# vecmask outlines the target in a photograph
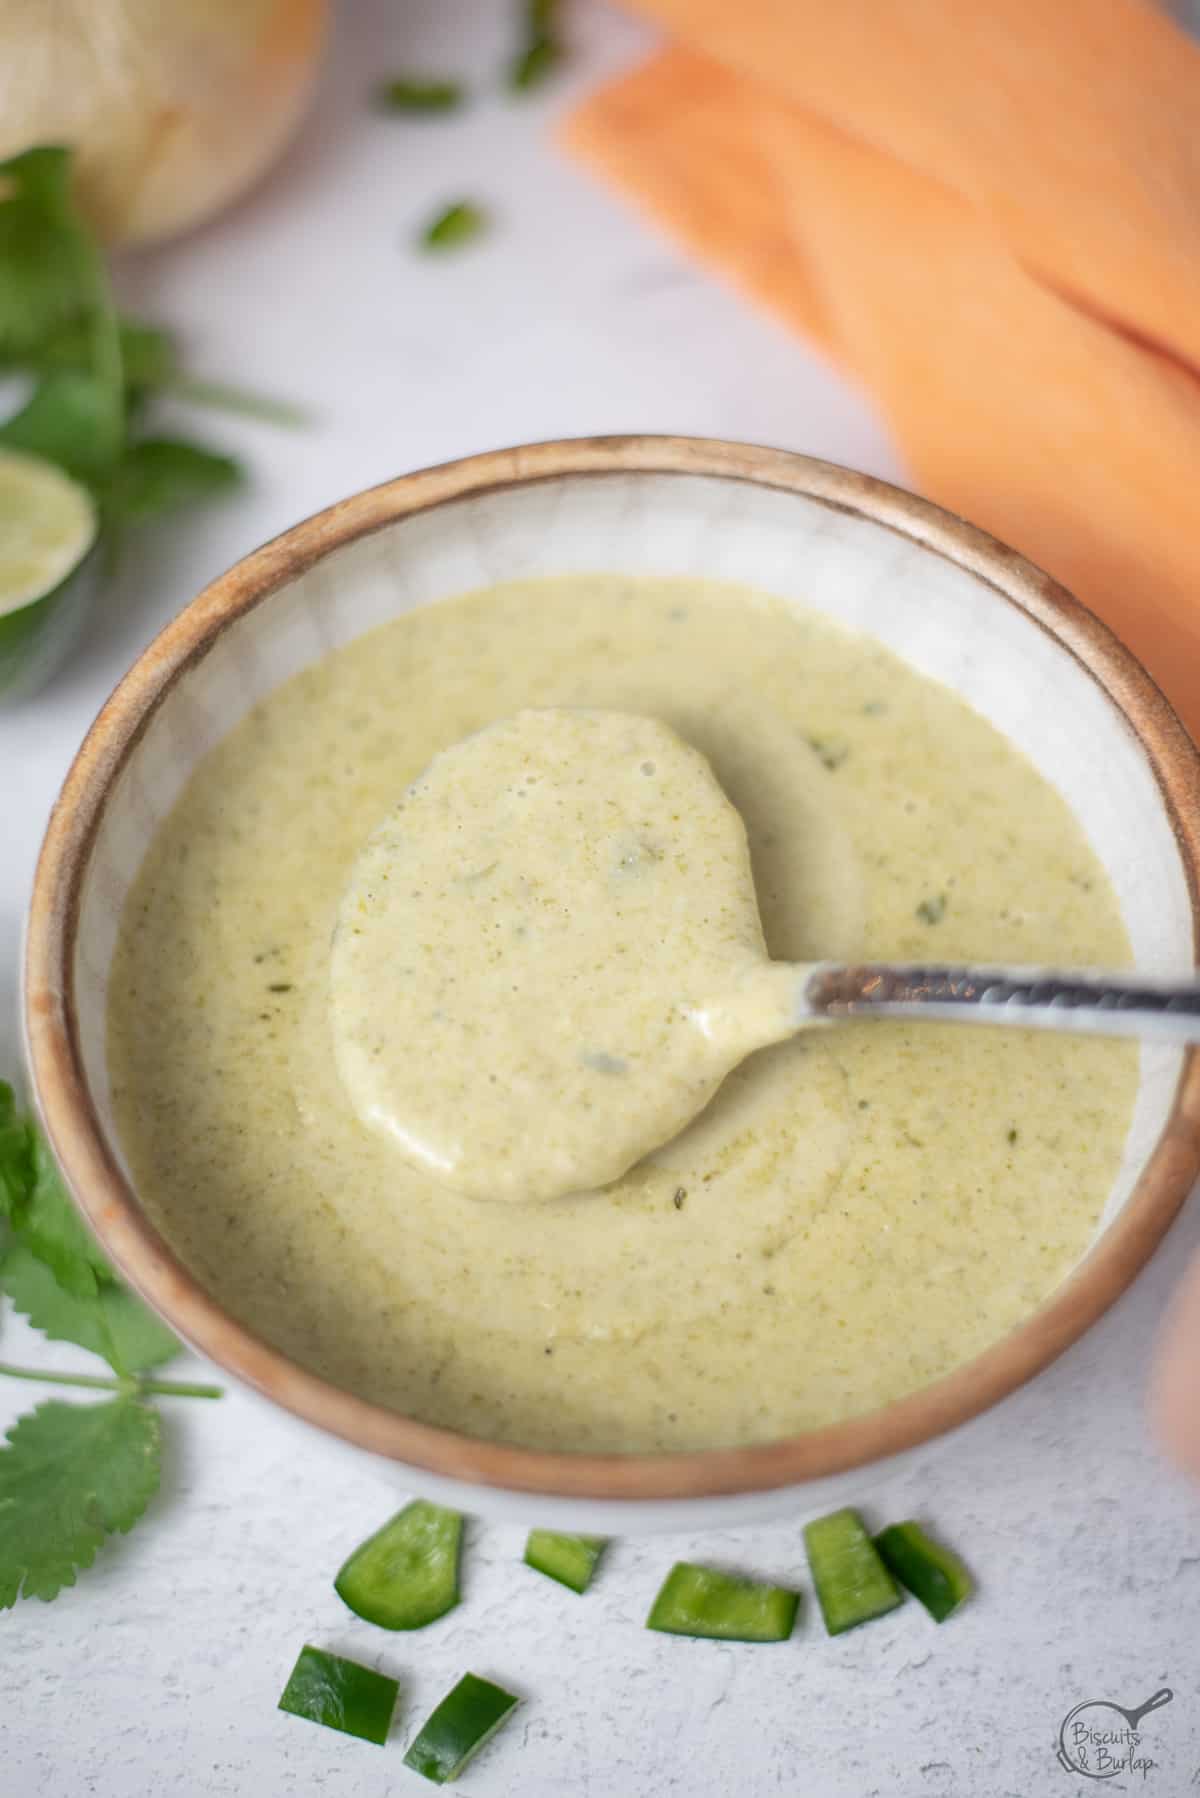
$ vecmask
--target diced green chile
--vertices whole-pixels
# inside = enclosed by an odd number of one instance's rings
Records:
[[[279,1710],[382,1746],[390,1728],[399,1688],[396,1680],[353,1661],[307,1645],[302,1650],[278,1703]]]
[[[406,1752],[405,1764],[434,1783],[442,1784],[452,1780],[496,1733],[518,1703],[518,1698],[489,1681],[468,1672],[431,1714]]]
[[[335,1579],[335,1590],[352,1611],[366,1620],[393,1631],[425,1627],[452,1609],[459,1599],[459,1567],[463,1521],[460,1514],[419,1499],[404,1508],[349,1556]]]
[[[685,1636],[751,1642],[784,1641],[791,1635],[799,1602],[798,1594],[791,1590],[749,1580],[681,1561],[672,1568],[658,1593],[646,1623],[649,1629]]]
[[[939,1624],[951,1616],[974,1591],[974,1581],[959,1556],[951,1550],[932,1540],[917,1522],[909,1520],[887,1527],[874,1538],[876,1548],[890,1571],[924,1606]]]
[[[856,1512],[848,1507],[808,1524],[804,1530],[806,1548],[821,1610],[829,1635],[836,1635],[888,1612],[900,1605],[904,1598]]]
[[[607,1542],[606,1538],[583,1535],[571,1535],[542,1530],[533,1530],[527,1540],[524,1556],[527,1565],[578,1593],[583,1593],[588,1587]]]

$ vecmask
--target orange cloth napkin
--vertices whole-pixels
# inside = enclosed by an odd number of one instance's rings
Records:
[[[875,397],[921,490],[1021,549],[1095,609],[1144,661],[1200,737],[1200,48],[1144,0],[630,0],[679,42],[597,94],[567,121],[567,142],[580,157],[633,194],[698,253],[797,326]]]

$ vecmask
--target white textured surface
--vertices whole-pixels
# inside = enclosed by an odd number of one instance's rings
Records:
[[[1164,1684],[1177,1698],[1146,1723],[1145,1749],[1160,1765],[1108,1788],[1184,1797],[1200,1764],[1200,1683],[1193,1669],[1200,1574],[1200,1501],[1162,1465],[1146,1434],[1141,1397],[1153,1334],[1173,1278],[1200,1234],[1193,1206],[1133,1291],[1085,1341],[1023,1393],[902,1473],[863,1482],[859,1498],[873,1520],[922,1511],[971,1557],[984,1589],[976,1605],[939,1632],[915,1606],[833,1643],[809,1612],[790,1645],[734,1648],[650,1636],[639,1625],[669,1560],[686,1555],[782,1577],[804,1574],[797,1524],[615,1546],[591,1595],[579,1600],[519,1566],[520,1530],[478,1525],[469,1544],[465,1605],[422,1636],[390,1638],[348,1616],[328,1584],[344,1551],[388,1512],[389,1495],[339,1459],[299,1448],[295,1432],[249,1399],[173,1406],[167,1417],[168,1471],[151,1519],[51,1608],[29,1603],[0,1618],[0,1794],[55,1798],[328,1793],[333,1798],[420,1788],[399,1762],[410,1727],[468,1665],[528,1695],[528,1706],[461,1783],[479,1798],[780,1793],[808,1798],[1051,1798],[1100,1790],[1056,1765],[1053,1739],[1065,1711],[1089,1697],[1135,1706]],[[397,8],[361,0],[345,14],[323,102],[302,144],[252,201],[210,230],[127,271],[130,299],[188,327],[200,367],[312,402],[320,427],[296,438],[209,419],[208,434],[246,452],[257,478],[248,496],[137,542],[74,664],[36,705],[0,719],[0,1068],[13,1063],[12,990],[19,918],[45,813],[72,749],[107,689],[155,628],[208,578],[260,539],[334,496],[412,466],[518,439],[645,427],[773,441],[895,475],[886,441],[856,398],[794,344],[698,274],[545,148],[545,129],[565,90],[518,111],[483,101],[464,119],[420,125],[371,118],[363,91],[390,64],[493,68],[503,48],[506,7],[456,0]],[[401,1676],[396,1741],[382,1753],[276,1714],[273,1704],[303,1639],[354,1654]],[[479,192],[500,215],[492,243],[444,263],[411,257],[406,238],[436,199]],[[618,65],[642,40],[618,17],[581,5],[576,84]],[[5,1318],[3,1356],[81,1365],[87,1358],[40,1342]],[[0,1425],[29,1403],[32,1389],[1,1385]]]

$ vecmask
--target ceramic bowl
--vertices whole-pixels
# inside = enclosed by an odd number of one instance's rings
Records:
[[[500,451],[397,479],[329,508],[250,555],[193,600],[140,658],[96,719],[66,779],[42,848],[28,929],[25,974],[26,1045],[38,1107],[71,1191],[121,1272],[188,1342],[276,1406],[370,1457],[400,1484],[475,1510],[506,1511],[574,1529],[692,1528],[826,1504],[990,1406],[1047,1365],[1115,1301],[1162,1237],[1197,1173],[1200,1061],[1173,1049],[1146,1049],[1128,1150],[1089,1253],[1040,1310],[1007,1338],[936,1384],[868,1415],[767,1445],[672,1455],[557,1455],[463,1437],[364,1402],[295,1364],[224,1311],[219,1293],[203,1289],[150,1225],[131,1186],[114,1129],[105,1061],[105,987],[121,906],[151,837],[200,758],[264,695],[327,652],[405,610],[501,579],[579,571],[728,578],[816,607],[844,625],[873,634],[920,671],[953,688],[1020,746],[1072,806],[1114,884],[1140,966],[1148,970],[1191,968],[1197,951],[1200,771],[1193,747],[1151,680],[1096,619],[1016,554],[956,518],[876,480],[794,454],[717,442],[635,437],[546,444]]]

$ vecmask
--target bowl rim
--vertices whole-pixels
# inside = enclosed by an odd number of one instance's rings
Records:
[[[122,1275],[194,1348],[295,1416],[358,1447],[431,1476],[526,1495],[585,1500],[669,1501],[769,1492],[866,1465],[919,1445],[984,1411],[1047,1366],[1109,1308],[1156,1249],[1200,1169],[1200,1051],[1187,1052],[1168,1121],[1128,1201],[1077,1269],[1037,1312],[984,1352],[934,1383],[869,1413],[770,1443],[674,1453],[600,1454],[537,1450],[463,1435],[358,1398],[289,1359],[227,1313],[178,1260],[141,1211],[106,1139],[84,1075],[74,985],[74,951],[84,877],[114,783],[160,703],[224,630],[327,554],[363,536],[445,503],[566,477],[649,474],[705,476],[781,489],[892,530],[973,575],[1050,636],[1096,682],[1132,729],[1152,769],[1178,844],[1189,892],[1194,950],[1200,947],[1200,756],[1160,689],[1102,622],[1029,561],[957,516],[874,477],[794,452],[709,438],[632,435],[568,439],[494,450],[397,477],[323,509],[252,552],[211,583],[163,628],[116,687],[86,735],[62,784],[40,850],[27,925],[24,970],[24,1037],[35,1102],[70,1191]]]

